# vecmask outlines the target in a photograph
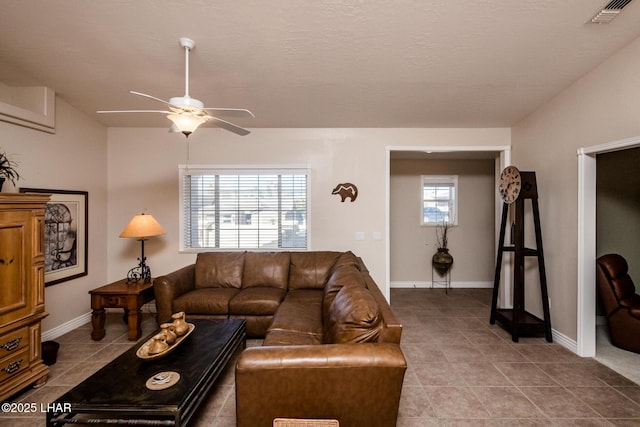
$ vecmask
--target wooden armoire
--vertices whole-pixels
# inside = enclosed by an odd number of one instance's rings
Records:
[[[44,194],[26,194],[0,193],[0,400],[4,400],[31,385],[41,385],[46,382],[49,372],[41,357],[41,320],[46,316],[44,298],[44,241],[45,207],[50,195]]]

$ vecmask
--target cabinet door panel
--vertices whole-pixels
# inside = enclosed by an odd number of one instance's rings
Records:
[[[30,239],[29,226],[31,217],[30,212],[0,212],[0,285],[2,289],[0,293],[0,324],[14,321],[31,314],[30,292],[28,281],[29,267],[27,263],[27,239]]]
[[[0,315],[20,308],[25,306],[27,301],[26,289],[25,270],[23,263],[24,241],[24,227],[19,225],[0,227],[0,242],[2,242],[0,248],[0,282],[3,288],[0,294]]]

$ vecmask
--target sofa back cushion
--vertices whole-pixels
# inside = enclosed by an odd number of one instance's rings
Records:
[[[635,294],[635,287],[631,278],[628,273],[628,264],[625,258],[617,254],[610,254],[600,257],[597,261],[597,263],[605,274],[606,281],[613,291],[618,301],[622,301],[631,297]]]
[[[336,261],[333,266],[333,270],[343,267],[348,266],[353,266],[359,269],[361,264],[357,256],[350,251],[342,253]]]
[[[288,281],[289,273],[290,256],[289,252],[247,252],[245,256],[244,266],[244,270],[242,278],[242,288],[259,287],[271,287],[286,290]]]
[[[333,270],[324,288],[322,312],[323,316],[323,321],[326,322],[329,317],[329,310],[335,298],[342,288],[347,285],[352,285],[362,287],[366,287],[365,281],[360,271],[353,265],[343,265]]]
[[[382,318],[378,305],[368,289],[354,284],[350,284],[342,287],[330,306],[328,320],[325,324],[324,337],[324,343],[352,343],[377,342],[383,325]]]
[[[195,265],[195,288],[206,288],[210,287],[231,288],[241,288],[245,256],[245,252],[209,252],[198,254]]]
[[[327,281],[331,270],[342,253],[341,252],[320,251],[316,252],[292,252],[290,255],[290,264],[289,290],[300,289],[322,289]]]

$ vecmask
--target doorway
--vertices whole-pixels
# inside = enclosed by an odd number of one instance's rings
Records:
[[[632,148],[640,147],[640,136],[595,146],[579,148],[578,153],[578,251],[577,334],[576,351],[579,356],[586,357],[594,357],[596,353],[596,289],[595,285],[596,237],[596,156],[600,154]]]
[[[391,161],[393,153],[409,153],[439,158],[445,157],[450,159],[470,157],[489,154],[495,157],[495,180],[496,186],[501,172],[511,161],[511,146],[386,146],[386,182],[385,186],[386,198],[385,251],[386,281],[387,298],[390,299],[391,277],[391,262],[390,231],[391,227],[390,214],[390,199]],[[497,247],[499,235],[502,203],[496,193],[494,205],[495,216],[495,247]],[[506,278],[505,286],[501,286],[500,301],[510,301],[510,282],[508,282],[510,275],[510,267],[505,264],[502,278]]]

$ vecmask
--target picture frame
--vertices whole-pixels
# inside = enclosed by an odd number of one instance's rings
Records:
[[[84,191],[29,188],[20,188],[20,193],[46,193],[52,195],[47,203],[45,214],[44,246],[45,264],[45,286],[49,286],[88,275],[88,192]]]

